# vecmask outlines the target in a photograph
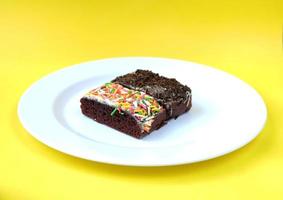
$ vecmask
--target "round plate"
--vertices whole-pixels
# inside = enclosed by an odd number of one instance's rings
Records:
[[[18,109],[18,115],[24,127],[37,139],[50,147],[74,156],[95,161],[121,165],[144,166],[159,166],[185,164],[214,158],[236,150],[249,142],[259,134],[265,123],[267,112],[266,107],[262,99],[254,89],[242,81],[222,71],[202,65],[173,59],[136,57],[125,57],[100,60],[76,65],[53,73],[36,82],[25,92],[20,101]],[[193,106],[190,112],[181,116],[176,120],[172,120],[165,126],[140,140],[131,137],[92,120],[81,114],[80,107],[80,98],[88,91],[114,79],[116,76],[135,71],[137,69],[149,69],[167,77],[175,78],[182,83],[191,87],[193,96]]]

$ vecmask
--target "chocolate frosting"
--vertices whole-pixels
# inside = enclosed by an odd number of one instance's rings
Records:
[[[141,70],[139,69],[132,73],[127,74],[116,78],[112,81],[120,84],[131,89],[142,91],[152,96],[167,110],[168,118],[174,115],[174,107],[180,104],[184,104],[189,105],[191,98],[191,89],[187,86],[180,83],[174,78],[167,78],[159,75],[148,70]]]

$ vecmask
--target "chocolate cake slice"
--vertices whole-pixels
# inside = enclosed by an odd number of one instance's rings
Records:
[[[181,84],[175,79],[169,79],[147,70],[137,70],[136,72],[127,74],[123,76],[118,77],[112,81],[90,91],[81,98],[81,109],[83,114],[98,122],[109,126],[115,129],[137,138],[141,138],[164,125],[170,118],[176,118],[180,115],[188,111],[191,107],[191,92],[190,88]]]

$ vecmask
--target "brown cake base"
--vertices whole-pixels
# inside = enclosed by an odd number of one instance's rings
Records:
[[[94,100],[92,100],[85,98],[83,98],[79,101],[81,101],[81,109],[83,114],[99,123],[104,124],[113,128],[117,130],[139,139],[147,135],[153,131],[161,127],[166,119],[166,112],[162,112],[158,115],[156,117],[153,123],[149,132],[147,132],[143,131],[140,125],[131,115],[125,112],[122,113],[116,112],[112,117],[111,114],[114,108],[110,106],[100,103]]]

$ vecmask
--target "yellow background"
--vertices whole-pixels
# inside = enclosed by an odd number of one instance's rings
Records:
[[[283,199],[283,85],[282,32],[283,9],[281,0],[225,1],[171,0],[143,0],[92,1],[88,0],[74,1],[26,1],[0,0],[0,123],[0,200],[7,200],[120,199],[254,199]],[[21,95],[32,83],[48,73],[75,63],[97,59],[117,56],[152,56],[178,58],[210,65],[234,74],[256,88],[262,95],[268,107],[268,121],[260,136],[247,146],[231,154],[205,162],[182,166],[158,168],[138,168],[114,166],[87,161],[65,155],[49,148],[34,139],[23,129],[17,117],[17,104]]]

